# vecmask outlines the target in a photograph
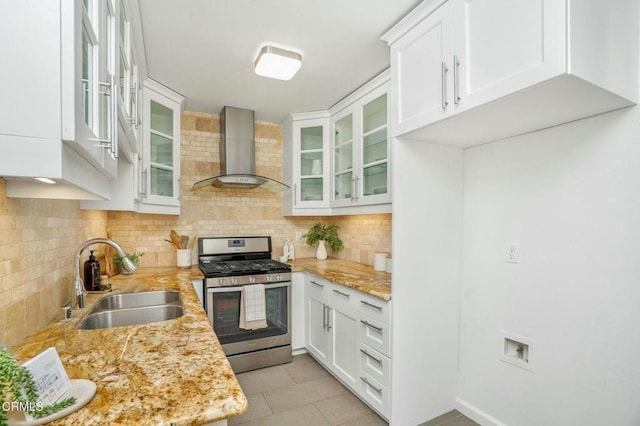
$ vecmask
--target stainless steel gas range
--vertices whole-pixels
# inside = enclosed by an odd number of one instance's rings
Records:
[[[234,371],[238,373],[292,361],[291,338],[291,266],[271,259],[271,237],[266,236],[257,237],[202,237],[198,238],[199,266],[204,274],[203,303],[210,322]],[[260,284],[264,285],[264,294],[266,325],[253,330],[240,327],[243,286]]]

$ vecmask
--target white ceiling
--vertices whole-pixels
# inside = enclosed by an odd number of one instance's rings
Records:
[[[279,122],[291,113],[326,109],[389,66],[389,49],[379,37],[414,7],[419,0],[140,0],[140,9],[149,77],[186,96],[186,110],[217,113],[226,105],[256,110],[256,119]],[[271,42],[296,49],[303,54],[302,68],[291,81],[280,81],[254,75],[253,65],[260,43]]]

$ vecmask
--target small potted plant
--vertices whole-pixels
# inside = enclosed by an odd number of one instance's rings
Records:
[[[131,272],[128,272],[126,268],[122,267],[124,266],[122,260],[120,256],[116,254],[113,260],[113,264],[116,269],[120,271],[124,274],[131,274]],[[137,266],[139,266],[140,258],[145,254],[140,252],[136,252],[131,254],[127,253],[126,256],[128,258]]]
[[[38,391],[31,372],[25,367],[20,365],[12,355],[4,349],[0,348],[0,425],[7,424],[8,420],[7,413],[12,406],[11,401],[23,407],[28,407],[30,415],[36,418],[41,418],[52,414],[72,405],[76,402],[76,397],[67,398],[53,405],[43,406],[40,402],[36,403],[38,399]]]
[[[343,241],[339,238],[338,233],[339,225],[323,225],[318,221],[305,235],[307,244],[312,245],[318,242],[318,247],[316,253],[316,259],[323,260],[327,258],[327,252],[325,244],[335,253],[340,252],[344,247]]]

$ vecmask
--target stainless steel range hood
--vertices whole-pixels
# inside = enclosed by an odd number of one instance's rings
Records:
[[[195,190],[209,186],[224,188],[253,189],[251,188],[261,187],[272,192],[284,192],[290,187],[276,180],[254,174],[255,172],[254,111],[232,107],[225,106],[220,115],[220,130],[221,134],[220,147],[220,176],[212,177],[195,183],[191,189]]]

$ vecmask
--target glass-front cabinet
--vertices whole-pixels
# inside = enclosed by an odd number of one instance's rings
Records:
[[[63,117],[62,138],[110,178],[117,178],[117,166],[118,144],[115,122],[116,104],[112,94],[117,84],[114,77],[113,59],[115,54],[115,28],[114,5],[112,1],[85,0],[81,1],[67,1],[61,6],[62,44],[70,48],[62,50],[61,67],[63,73],[62,84],[62,97]],[[67,25],[71,28],[75,28],[78,33],[74,35],[65,31]],[[79,43],[74,43],[74,36],[79,39]],[[66,56],[75,54],[75,58]],[[80,73],[75,77],[76,69]],[[77,18],[80,24],[74,23]]]
[[[353,113],[349,112],[334,120],[333,129],[334,165],[333,169],[334,189],[334,200],[339,202],[345,200],[349,202],[353,202],[355,197],[355,182],[353,162],[354,159],[353,154],[354,150]]]
[[[179,211],[181,190],[180,185],[180,114],[184,98],[152,80],[147,79],[143,85],[144,119],[143,134],[143,149],[141,155],[139,199],[142,207],[137,211],[153,210],[153,206],[177,207],[177,214]],[[169,208],[166,213],[175,215],[174,209]]]
[[[388,91],[390,74],[388,69],[339,102],[328,110],[293,114],[282,122],[283,132],[283,178],[293,189],[283,194],[283,215],[288,216],[299,216],[386,213],[391,212],[390,178],[391,174],[389,156],[390,151],[388,121]]]
[[[329,206],[330,198],[330,180],[329,176],[330,166],[330,146],[329,131],[330,117],[328,111],[320,111],[307,113],[293,114],[282,122],[283,134],[283,179],[292,189],[283,193],[283,216],[302,216],[325,215],[331,214]]]
[[[363,197],[370,197],[376,195],[387,194],[389,186],[387,169],[388,163],[387,93],[384,93],[366,104],[362,108],[362,149],[361,153],[362,159],[360,172],[361,180],[359,194]]]
[[[377,87],[332,115],[332,142],[333,156],[332,179],[333,188],[331,206],[338,207],[390,203],[389,145],[388,140],[388,84],[386,83]]]
[[[328,207],[328,191],[329,185],[326,179],[326,171],[328,171],[327,157],[328,135],[328,119],[321,119],[299,121],[294,124],[294,141],[296,160],[296,174],[298,178],[293,186],[294,196],[294,204],[298,208]]]
[[[118,10],[118,23],[116,31],[118,35],[117,58],[118,94],[117,98],[118,104],[118,118],[122,137],[120,142],[121,148],[129,161],[134,162],[135,156],[139,151],[139,126],[141,121],[140,106],[140,78],[134,41],[133,30],[130,16],[129,3],[123,0],[117,0]]]

